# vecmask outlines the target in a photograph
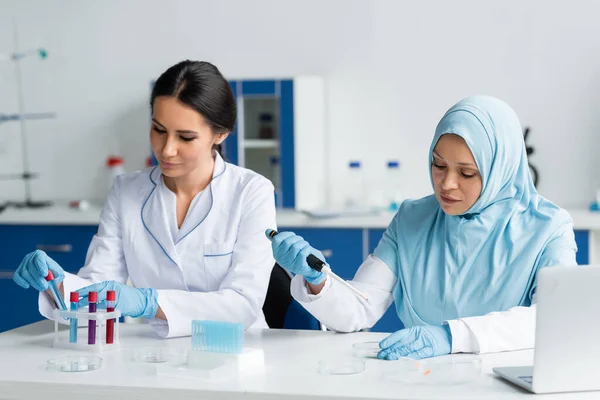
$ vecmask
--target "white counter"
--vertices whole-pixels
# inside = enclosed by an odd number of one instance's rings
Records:
[[[19,209],[9,208],[0,213],[0,224],[47,225],[97,225],[99,221],[101,208],[93,205],[90,209],[83,211],[69,208],[64,204],[59,203],[48,208],[36,209]],[[385,213],[369,215],[315,219],[300,212],[288,210],[280,210],[277,215],[277,222],[279,227],[318,227],[341,228],[386,228],[393,217],[394,213]],[[569,209],[574,221],[575,229],[586,230],[600,230],[600,212],[592,212],[585,210]]]
[[[264,360],[251,369],[229,375],[218,380],[205,378],[169,378],[156,374],[156,365],[136,363],[130,359],[131,348],[158,345],[187,349],[191,347],[191,338],[162,340],[157,338],[148,325],[132,324],[121,324],[122,349],[100,354],[104,364],[100,370],[82,373],[65,373],[45,370],[46,361],[51,358],[84,353],[52,348],[53,322],[44,321],[0,334],[0,399],[54,399],[67,400],[121,398],[128,396],[147,400],[184,399],[398,399],[498,399],[532,398],[528,393],[506,383],[490,373],[493,366],[529,365],[532,361],[532,351],[483,355],[483,375],[471,384],[441,387],[404,384],[383,379],[398,368],[398,362],[367,359],[365,372],[354,375],[325,376],[317,372],[318,361],[324,357],[350,355],[352,343],[381,340],[386,334],[372,333],[335,334],[331,332],[282,330],[251,330],[246,333],[245,347],[263,350]],[[566,399],[598,399],[600,392],[543,396],[545,400]]]
[[[49,207],[34,209],[25,208],[19,209],[10,207],[0,213],[0,224],[23,225],[99,225],[101,208],[98,206],[92,206],[87,210],[79,210],[70,208],[65,204],[58,203]]]

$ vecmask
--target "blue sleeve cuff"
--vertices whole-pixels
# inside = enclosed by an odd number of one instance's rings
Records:
[[[158,298],[157,300],[158,295],[156,290],[152,288],[140,288],[142,289],[137,289],[142,291],[146,300],[146,305],[142,314],[137,317],[148,318],[146,319],[154,318],[158,310]]]

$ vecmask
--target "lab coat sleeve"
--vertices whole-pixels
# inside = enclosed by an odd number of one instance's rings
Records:
[[[397,234],[398,214],[396,214],[372,255],[369,255],[359,268],[350,284],[354,286],[367,296],[368,302],[355,294],[345,286],[334,280],[327,279],[326,285],[318,295],[313,295],[309,293],[303,277],[297,275],[292,282],[292,296],[323,324],[333,330],[341,332],[351,332],[372,327],[383,315],[393,301],[393,290],[397,282],[397,277],[395,273],[398,257]],[[331,266],[335,270],[335,266]]]
[[[297,274],[292,281],[291,291],[294,298],[308,311],[329,329],[340,332],[351,332],[372,327],[383,315],[393,301],[392,291],[397,281],[396,277],[385,263],[377,257],[370,254],[357,271],[353,279],[348,282],[366,295],[368,301],[358,296],[338,281],[327,278],[325,286],[318,295],[312,295],[308,290],[305,279]]]
[[[483,316],[463,318],[455,320],[447,321],[450,327],[452,335],[452,353],[486,353],[527,349],[533,348],[535,343],[535,322],[536,318],[535,289],[537,280],[535,278],[530,293],[532,306],[528,307],[514,307],[506,311],[489,313]],[[542,253],[538,262],[539,268],[551,266],[571,266],[576,265],[575,255],[576,249],[572,227],[561,236],[551,241]]]
[[[274,262],[270,243],[265,234],[266,229],[276,229],[274,186],[268,181],[262,179],[258,182],[253,182],[243,195],[247,197],[243,202],[243,209],[236,242],[233,249],[231,266],[217,291],[211,292],[190,292],[179,290],[158,290],[158,303],[166,317],[166,321],[151,318],[150,322],[159,336],[166,337],[187,336],[191,334],[191,320],[212,320],[242,323],[246,329],[251,326],[261,314]]]
[[[123,283],[127,281],[128,275],[123,253],[121,237],[120,198],[120,180],[118,177],[107,198],[101,214],[98,232],[94,235],[87,252],[85,266],[76,274],[65,272],[65,277],[63,281],[65,303],[69,306],[69,296],[71,292],[94,283],[109,280],[115,280]],[[48,319],[52,319],[52,311],[55,307],[54,303],[45,292],[40,292],[38,304],[40,313]]]

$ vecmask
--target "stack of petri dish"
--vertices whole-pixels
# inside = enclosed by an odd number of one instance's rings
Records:
[[[84,372],[98,370],[102,365],[102,358],[95,356],[68,356],[66,357],[54,358],[47,361],[46,369],[50,371],[69,372]]]

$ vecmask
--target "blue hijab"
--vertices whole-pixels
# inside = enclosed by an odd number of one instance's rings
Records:
[[[536,275],[539,268],[551,265],[574,265],[576,248],[571,217],[563,210],[538,194],[531,179],[521,126],[515,112],[504,102],[488,96],[474,96],[462,100],[446,112],[437,127],[429,153],[430,172],[433,158],[432,151],[443,134],[455,134],[463,138],[472,152],[482,178],[482,191],[479,198],[466,213],[456,216],[445,214],[434,195],[404,202],[374,252],[374,256],[383,260],[399,279],[393,295],[397,312],[405,326],[422,325],[438,325],[449,319],[483,315],[495,311],[505,311],[513,306],[530,306],[536,283]]]

